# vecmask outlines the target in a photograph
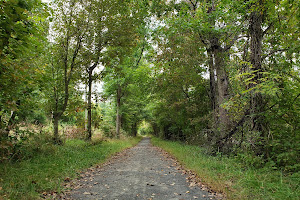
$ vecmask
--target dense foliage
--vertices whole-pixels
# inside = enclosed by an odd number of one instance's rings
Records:
[[[155,124],[159,131],[155,133],[167,139],[177,139],[203,145],[213,154],[223,153],[237,156],[258,167],[267,163],[275,168],[280,167],[288,171],[299,171],[299,139],[300,135],[299,118],[299,18],[299,1],[203,1],[192,0],[169,3],[164,6],[170,7],[169,11],[157,19],[163,23],[154,30],[154,42],[157,46],[154,62],[156,70],[153,94],[155,100],[152,112],[155,117]]]
[[[0,0],[0,7],[0,137],[0,160],[9,160],[17,154],[18,149],[29,136],[25,123],[46,125],[52,122],[54,143],[61,144],[61,139],[66,129],[59,125],[68,123],[77,128],[82,136],[90,140],[94,131],[100,129],[104,135],[111,137],[152,133],[165,139],[182,141],[203,146],[209,154],[234,156],[258,167],[267,165],[290,172],[299,171],[300,129],[300,70],[299,66],[300,6],[299,1],[275,0],[227,1],[213,0],[209,1],[189,0],[173,1],[151,0],[130,0],[126,1],[114,0],[56,0],[49,4],[43,3],[39,0]],[[101,87],[101,92],[95,92],[94,87]]]

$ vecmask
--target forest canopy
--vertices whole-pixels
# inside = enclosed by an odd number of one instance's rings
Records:
[[[63,144],[63,138],[67,136],[91,140],[96,131],[107,137],[135,136],[139,134],[150,134],[169,140],[176,140],[200,146],[206,149],[207,154],[240,157],[256,167],[262,167],[266,165],[289,172],[299,171],[300,131],[300,68],[299,64],[300,36],[300,2],[296,0],[266,0],[232,1],[210,0],[206,1],[194,0],[56,0],[44,2],[40,0],[0,0],[0,161],[8,160],[19,154],[19,147],[33,135],[47,132],[55,144]],[[31,125],[36,126],[33,131],[26,130]]]

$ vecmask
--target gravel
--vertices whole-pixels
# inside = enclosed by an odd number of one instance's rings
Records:
[[[126,150],[108,162],[104,166],[93,168],[81,175],[81,179],[77,180],[77,186],[72,189],[65,199],[95,199],[124,200],[139,199],[153,200],[157,199],[166,200],[184,200],[197,199],[201,200],[216,199],[214,194],[202,189],[196,184],[189,182],[188,174],[182,173],[180,166],[156,147],[152,146],[149,138],[145,138],[136,146]]]

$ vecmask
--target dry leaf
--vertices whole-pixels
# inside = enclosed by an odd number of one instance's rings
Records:
[[[196,185],[196,183],[195,182],[191,182],[189,186],[190,187],[195,187]]]
[[[66,177],[64,181],[67,182],[71,181],[70,177]]]

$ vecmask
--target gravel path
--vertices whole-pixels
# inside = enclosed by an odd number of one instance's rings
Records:
[[[211,199],[215,199],[214,195],[202,189],[195,184],[188,182],[189,176],[183,173],[182,172],[172,159],[166,158],[163,152],[159,151],[158,148],[151,146],[149,138],[144,138],[137,146],[127,150],[107,164],[107,165],[87,171],[77,183],[78,186],[76,187],[68,194],[67,199],[99,199],[120,200],[143,199],[150,200],[154,199],[168,200]]]

